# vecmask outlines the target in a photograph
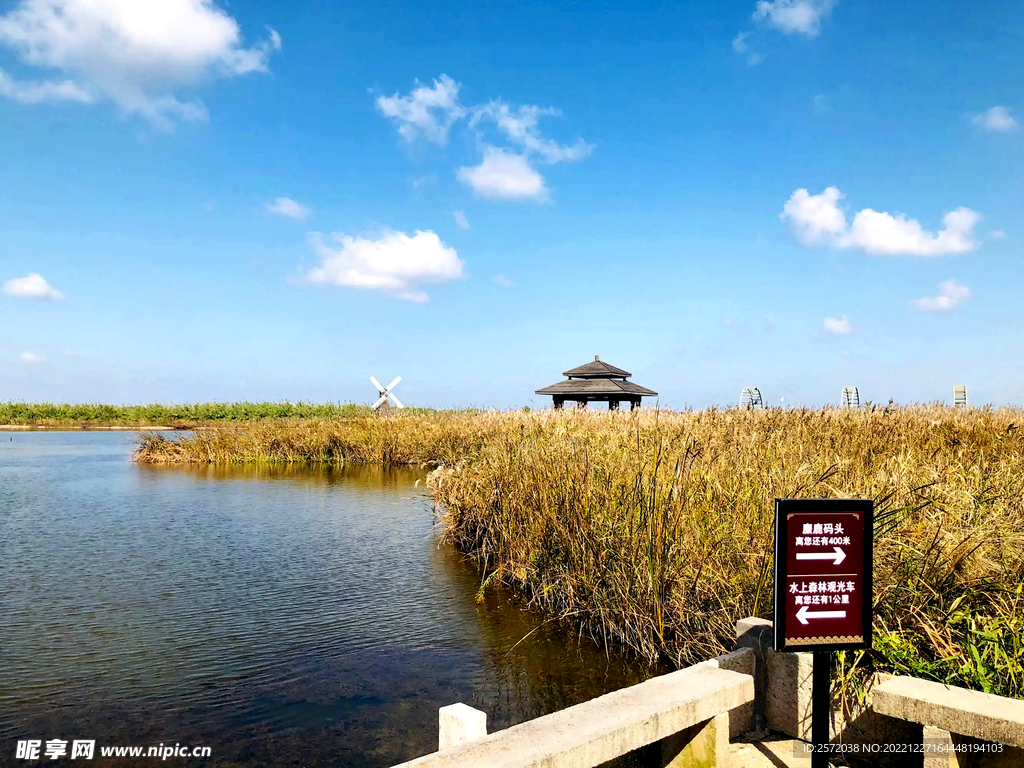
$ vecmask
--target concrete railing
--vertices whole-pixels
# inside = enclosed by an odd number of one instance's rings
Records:
[[[491,768],[590,768],[649,745],[661,743],[662,765],[722,765],[730,736],[730,709],[744,718],[754,698],[753,653],[746,648],[710,661],[673,672],[492,734],[486,735],[486,715],[462,704],[440,709],[440,751],[402,764],[400,768],[477,768],[482,765]]]
[[[894,677],[872,688],[871,705],[875,713],[921,725],[925,768],[975,765],[1024,766],[1024,701],[974,691],[910,677]]]
[[[896,766],[923,766],[927,768],[1024,768],[1024,701],[992,695],[914,678],[876,675],[867,702],[847,701],[844,713],[834,706],[829,730],[834,741],[862,745],[921,745],[921,750],[891,753],[870,751],[874,764]],[[804,741],[810,741],[812,653],[778,653],[771,650],[772,622],[751,617],[737,622],[737,644],[754,650],[756,661],[754,676],[756,688],[754,715],[755,727],[782,733]]]
[[[396,768],[542,768],[588,768],[650,745],[660,744],[661,766],[723,766],[731,739],[748,732],[781,733],[803,741],[810,741],[812,654],[771,651],[771,622],[750,617],[737,622],[737,651],[488,735],[484,713],[460,703],[440,709],[439,752],[407,762]],[[870,749],[871,763],[879,766],[941,768],[1024,768],[1024,702],[913,678],[876,675],[868,698],[832,707],[830,730],[834,741],[862,745],[923,745],[921,750],[888,753]]]

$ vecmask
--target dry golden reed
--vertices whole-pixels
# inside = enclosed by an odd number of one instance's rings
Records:
[[[578,621],[599,639],[619,641],[646,658],[688,664],[731,649],[736,619],[752,615],[769,617],[772,603],[772,510],[775,497],[867,497],[876,500],[875,643],[872,653],[843,656],[844,665],[856,663],[1024,698],[1024,444],[1022,411],[917,406],[882,410],[710,410],[687,412],[445,412],[210,428],[179,442],[149,436],[138,453],[138,460],[172,462],[347,461],[432,464],[431,484],[447,537],[481,564],[485,586],[497,580],[516,586],[540,609]]]

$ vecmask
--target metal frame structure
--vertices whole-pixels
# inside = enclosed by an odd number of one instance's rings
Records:
[[[842,391],[840,405],[842,408],[851,409],[860,409],[859,389],[855,386],[844,386]]]
[[[953,403],[954,407],[967,407],[967,390],[966,385],[953,385]]]
[[[745,387],[741,393],[739,404],[740,408],[748,409],[763,408],[764,406],[761,394],[757,387]]]

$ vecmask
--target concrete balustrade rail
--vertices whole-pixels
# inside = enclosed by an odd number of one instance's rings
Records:
[[[660,745],[660,765],[677,768],[725,766],[747,768],[766,754],[729,741],[765,738],[770,731],[795,738],[790,755],[776,752],[772,764],[807,764],[807,755],[797,746],[810,738],[812,654],[771,651],[771,621],[748,617],[737,622],[737,651],[488,735],[485,713],[459,703],[439,709],[439,752],[401,764],[398,768],[589,768],[650,745]],[[958,688],[920,679],[876,674],[867,700],[850,700],[830,713],[832,741],[866,745],[923,745],[923,750],[883,752],[871,751],[872,763],[889,768],[1024,768],[1024,701]]]
[[[1024,701],[997,696],[910,677],[896,677],[877,674],[868,701],[847,700],[845,711],[835,705],[829,727],[834,741],[861,745],[910,744],[923,743],[926,752],[877,754],[877,764],[887,766],[923,766],[927,768],[1024,768]],[[810,740],[812,653],[778,653],[771,650],[772,622],[750,617],[737,622],[737,645],[751,648],[756,654],[755,682],[757,687],[754,709],[757,728],[764,727],[806,741]],[[967,749],[962,749],[969,740],[1003,745],[997,750]]]
[[[948,732],[1017,747],[1024,748],[1024,701],[946,685],[936,682],[901,676],[893,678],[875,687],[872,692],[872,706],[877,713],[943,729]]]
[[[710,662],[673,672],[486,736],[480,719],[468,726],[456,724],[470,707],[444,707],[440,742],[459,745],[401,764],[400,768],[541,768],[590,768],[648,745],[662,743],[663,765],[720,765],[729,741],[729,711],[749,705],[754,699],[753,676],[726,667],[744,666],[753,670],[753,654],[746,648]]]
[[[924,768],[953,768],[957,766],[1024,766],[1024,701],[974,691],[910,677],[894,677],[874,687],[871,693],[871,706],[876,713],[918,724],[922,727],[922,740],[925,746]],[[965,745],[965,741],[981,741],[1001,745],[1000,749],[979,751],[977,745]]]

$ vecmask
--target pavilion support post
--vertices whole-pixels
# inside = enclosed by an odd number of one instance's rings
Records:
[[[563,409],[564,405],[564,398],[555,396],[553,399],[553,409]]]
[[[580,409],[586,409],[587,405],[587,401],[584,399],[580,399],[582,400],[577,401],[577,408]]]
[[[609,402],[609,410],[612,411],[619,410],[620,401],[612,398]]]
[[[634,410],[638,408],[640,404],[640,400],[638,399],[632,399],[630,402],[631,406],[631,410]]]

